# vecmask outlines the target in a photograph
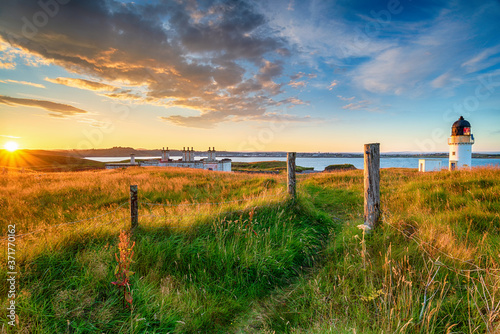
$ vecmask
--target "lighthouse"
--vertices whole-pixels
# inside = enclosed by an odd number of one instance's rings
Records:
[[[474,138],[471,132],[471,124],[461,116],[457,121],[453,123],[451,136],[448,140],[449,150],[449,170],[451,171],[456,169],[471,168],[472,150],[472,146],[474,143]]]

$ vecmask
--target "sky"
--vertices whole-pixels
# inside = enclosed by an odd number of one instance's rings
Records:
[[[28,149],[87,149],[119,146],[151,149],[192,147],[196,150],[216,149],[234,151],[361,152],[365,143],[380,143],[382,152],[447,152],[452,123],[462,116],[471,123],[475,152],[500,152],[500,1],[420,0],[342,0],[204,1],[190,0],[148,1],[95,0],[1,0],[0,5],[0,146],[11,140]]]

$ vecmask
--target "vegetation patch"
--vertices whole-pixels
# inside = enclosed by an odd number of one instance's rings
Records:
[[[329,165],[325,167],[324,171],[326,172],[341,171],[352,170],[356,170],[356,168],[354,165],[350,164],[335,164],[333,165]]]
[[[285,172],[287,168],[287,161],[262,161],[260,162],[232,162],[232,171],[247,172],[277,172],[275,173]],[[301,172],[315,169],[312,167],[306,167],[296,166],[296,172],[300,173]]]

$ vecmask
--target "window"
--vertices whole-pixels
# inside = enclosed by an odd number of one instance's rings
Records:
[[[452,156],[455,156],[456,154],[456,152],[454,150],[452,153]]]

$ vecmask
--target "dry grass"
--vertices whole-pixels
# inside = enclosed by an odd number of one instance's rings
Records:
[[[18,237],[27,233],[18,244],[18,261],[23,262],[44,251],[55,251],[62,245],[75,240],[75,236],[102,235],[115,235],[122,228],[128,228],[130,220],[128,205],[130,184],[138,184],[140,208],[140,225],[145,228],[152,228],[162,226],[190,227],[195,216],[199,219],[232,210],[244,210],[250,207],[278,201],[282,199],[281,176],[256,176],[178,168],[131,168],[120,170],[106,170],[58,173],[18,173],[0,174],[0,202],[2,209],[0,220],[1,235],[6,236],[7,225],[15,224]],[[34,234],[28,234],[34,231],[41,231]],[[198,206],[192,203],[203,203]]]

